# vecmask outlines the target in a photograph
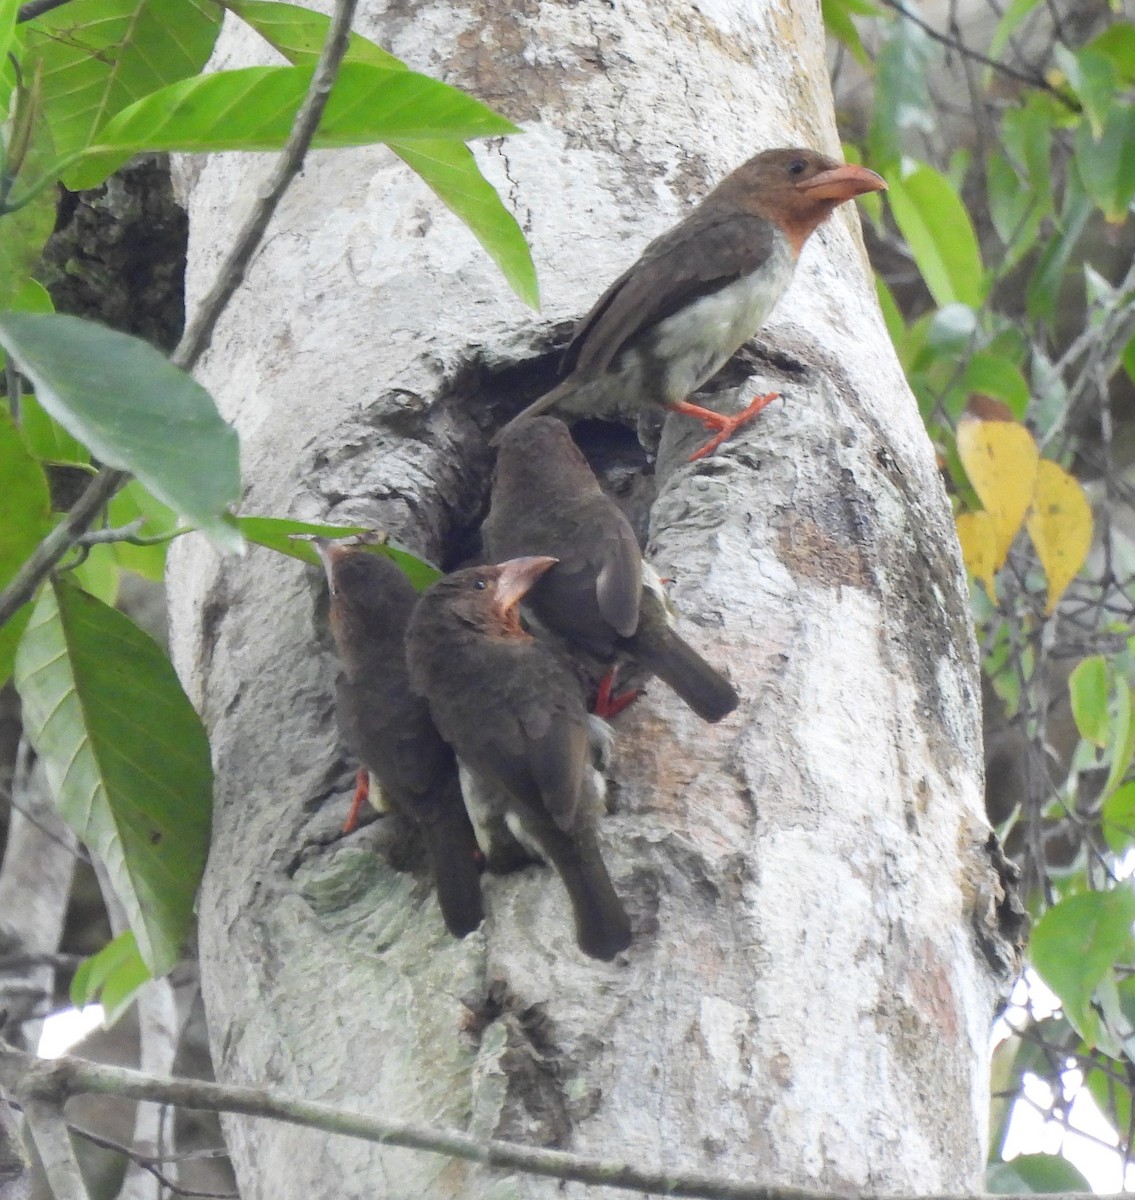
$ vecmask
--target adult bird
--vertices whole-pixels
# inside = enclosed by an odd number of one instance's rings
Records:
[[[736,707],[739,697],[731,684],[676,633],[652,572],[645,569],[637,540],[628,519],[600,485],[563,421],[540,415],[515,423],[501,438],[494,472],[490,511],[481,530],[489,558],[502,560],[523,555],[551,555],[558,562],[537,580],[524,600],[543,624],[577,648],[608,662],[624,653],[661,678],[703,719],[716,722]]]
[[[608,961],[631,943],[630,924],[601,857],[597,829],[605,785],[591,763],[590,722],[578,677],[547,644],[534,638],[520,624],[518,605],[532,584],[555,562],[549,557],[533,555],[490,566],[468,568],[444,577],[423,594],[412,617],[406,644],[412,685],[427,698],[437,727],[469,769],[493,785],[512,831],[552,863],[568,891],[580,950],[593,957]]]
[[[454,936],[463,937],[479,926],[483,916],[477,841],[464,806],[454,754],[435,728],[426,701],[412,692],[405,657],[406,632],[418,595],[402,571],[386,556],[316,538],[316,546],[324,566],[330,593],[330,623],[342,668],[336,687],[337,717],[347,745],[377,780],[385,803],[421,831],[432,867],[445,925]]]
[[[567,378],[513,419],[516,423],[552,408],[571,416],[630,416],[654,404],[697,418],[713,435],[691,458],[708,455],[778,395],[757,396],[745,410],[730,417],[687,401],[760,328],[787,287],[805,241],[839,204],[865,193],[886,189],[885,181],[873,171],[802,148],[782,148],[760,152],[726,177],[678,224],[649,244],[637,262],[610,286],[576,328],[562,361]]]

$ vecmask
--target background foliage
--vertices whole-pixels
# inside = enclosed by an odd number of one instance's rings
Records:
[[[1034,924],[1030,959],[1060,1005],[1042,1012],[1024,989],[997,1046],[993,1189],[1056,1191],[1084,1183],[1059,1157],[1000,1160],[1008,1115],[1032,1079],[1026,1101],[1066,1124],[1073,1095],[1086,1090],[1108,1118],[1125,1161],[1135,1138],[1135,897],[1128,878],[1135,835],[1135,709],[1131,695],[1135,593],[1135,339],[1135,270],[1127,218],[1135,195],[1135,24],[1120,4],[977,0],[906,9],[895,0],[824,0],[846,152],[885,174],[890,192],[863,200],[882,311],[937,451],[956,510],[984,667],[989,813],[1017,862]],[[0,530],[0,585],[9,597],[30,554],[64,518],[61,472],[93,478],[101,465],[124,473],[96,528],[0,627],[0,683],[15,671],[28,735],[46,763],[61,813],[104,866],[132,927],[74,975],[76,1001],[99,995],[118,1013],[144,980],[173,966],[185,939],[208,838],[211,775],[206,738],[161,649],[114,606],[126,572],[160,579],[167,540],[197,528],[228,552],[249,541],[307,558],[310,551],[291,535],[333,531],[233,510],[240,488],[237,438],[193,379],[139,340],[53,311],[39,264],[62,191],[97,186],[137,151],[277,150],[287,137],[327,31],[326,17],[271,0],[72,0],[24,21],[15,0],[0,0],[0,114],[7,114],[0,161],[0,329],[9,411],[0,415],[5,518]],[[464,220],[522,299],[537,304],[536,278],[520,228],[478,168],[466,140],[517,132],[506,119],[355,36],[315,145],[345,148],[383,140]],[[261,36],[288,65],[202,74],[226,10]]]

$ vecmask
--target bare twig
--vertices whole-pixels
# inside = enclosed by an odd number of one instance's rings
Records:
[[[81,1127],[69,1125],[71,1133],[102,1148],[118,1153],[132,1161],[140,1168],[148,1172],[163,1186],[178,1195],[198,1197],[202,1200],[239,1200],[239,1194],[231,1192],[214,1192],[190,1189],[181,1185],[163,1173],[157,1164],[162,1162],[209,1158],[228,1157],[228,1152],[224,1150],[212,1150],[175,1155],[171,1154],[154,1155],[148,1154]]]
[[[305,100],[301,106],[272,176],[244,224],[214,284],[191,321],[171,359],[186,371],[191,371],[208,346],[220,316],[244,278],[247,267],[286,190],[299,171],[314,136],[346,50],[357,0],[339,0]],[[0,595],[0,626],[31,598],[37,587],[90,527],[100,511],[127,478],[126,473],[105,467],[95,478],[64,520],[47,536]]]

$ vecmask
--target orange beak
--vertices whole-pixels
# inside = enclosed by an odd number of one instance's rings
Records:
[[[798,190],[806,194],[810,199],[833,200],[841,203],[862,194],[888,189],[886,183],[880,175],[864,167],[853,164],[842,164],[837,167],[823,172],[795,185]]]
[[[312,541],[320,558],[324,568],[330,594],[335,595],[334,571],[337,564],[346,556],[351,553],[350,548],[322,537],[314,537]]]
[[[509,560],[500,565],[493,601],[493,611],[503,619],[507,618],[539,578],[560,560],[547,556],[530,556]]]

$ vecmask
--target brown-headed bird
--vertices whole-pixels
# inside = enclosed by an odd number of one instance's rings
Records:
[[[518,422],[552,407],[570,416],[630,416],[654,404],[698,418],[715,435],[691,457],[708,455],[777,395],[758,396],[741,414],[726,416],[686,401],[759,330],[789,283],[804,242],[838,205],[864,193],[885,189],[884,179],[864,167],[843,163],[809,149],[789,148],[761,152],[728,175],[684,220],[649,244],[637,262],[611,285],[577,327],[563,358],[564,381],[513,419]]]
[[[555,868],[568,891],[580,949],[592,957],[608,961],[631,943],[630,924],[601,857],[596,830],[602,802],[602,777],[592,768],[589,720],[579,679],[548,645],[534,638],[521,627],[518,608],[525,593],[554,560],[548,557],[524,557],[492,566],[468,568],[444,577],[423,594],[411,619],[406,648],[412,686],[428,699],[437,727],[467,767],[493,785],[506,808],[506,819],[516,836],[535,847]]]
[[[336,688],[338,722],[349,747],[377,779],[385,803],[420,830],[430,859],[445,925],[454,936],[463,937],[478,927],[483,917],[477,841],[463,803],[454,753],[438,733],[425,700],[411,692],[405,657],[405,637],[418,594],[404,574],[390,559],[359,548],[350,548],[317,539],[316,544],[325,568],[330,594],[330,623],[342,667]]]
[[[547,416],[526,418],[506,430],[498,448],[490,510],[482,531],[488,556],[496,561],[523,555],[548,555],[559,561],[533,585],[525,601],[542,623],[574,646],[607,661],[624,652],[665,681],[703,719],[716,722],[736,707],[739,697],[730,683],[675,632],[664,600],[644,564],[634,531],[618,506],[605,494],[563,422]]]

